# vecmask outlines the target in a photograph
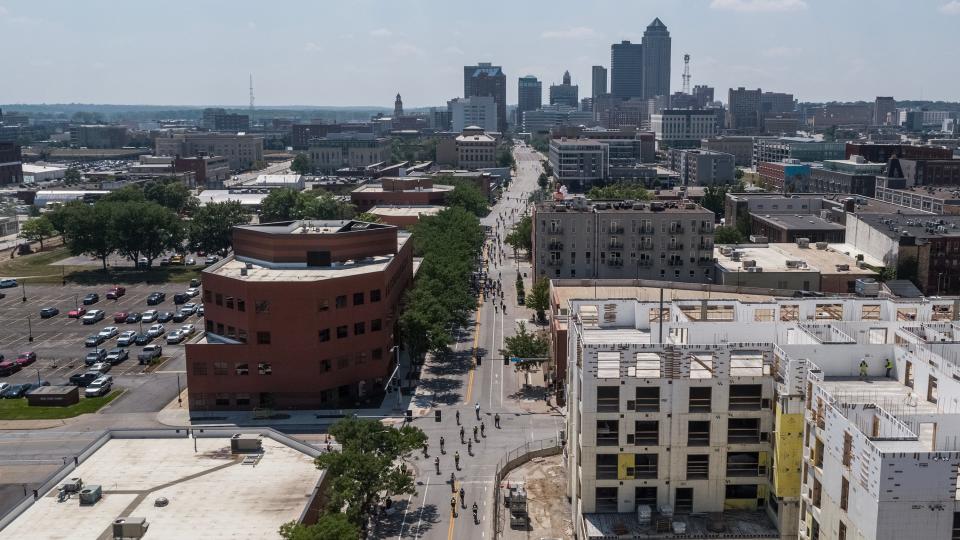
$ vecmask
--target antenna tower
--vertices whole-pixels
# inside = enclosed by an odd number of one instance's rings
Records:
[[[254,94],[252,74],[250,74],[249,79],[249,112],[250,122],[253,123],[254,103]]]
[[[690,55],[685,53],[683,57],[684,63],[684,69],[682,77],[682,94],[690,94],[690,83],[691,79],[690,70]]]

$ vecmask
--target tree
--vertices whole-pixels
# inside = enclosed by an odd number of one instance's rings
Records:
[[[112,228],[116,250],[136,265],[141,256],[147,259],[147,267],[152,266],[154,260],[166,251],[182,249],[184,231],[180,218],[172,211],[156,203],[150,202],[106,203],[99,202],[95,206],[105,204],[114,206]]]
[[[745,239],[744,238],[740,231],[733,227],[729,226],[719,226],[715,228],[715,233],[714,240],[716,244],[736,244],[743,243]]]
[[[356,215],[353,219],[360,221],[371,223],[381,223],[382,221],[380,217],[376,215],[369,212],[363,212]]]
[[[300,198],[299,193],[295,190],[290,188],[274,189],[264,199],[261,204],[260,222],[265,223],[289,221],[297,218],[297,209]]]
[[[587,198],[594,200],[649,200],[651,197],[648,191],[641,185],[633,184],[619,183],[601,187],[593,187],[587,194]]]
[[[545,321],[545,311],[549,308],[549,293],[550,283],[548,278],[544,277],[536,281],[530,290],[530,294],[526,296],[525,301],[526,306],[536,311],[538,321]]]
[[[316,524],[310,525],[299,524],[293,521],[283,524],[279,532],[281,537],[286,540],[340,540],[355,539],[360,537],[360,529],[350,521],[344,513],[326,513],[321,516]]]
[[[476,185],[466,180],[456,180],[450,181],[446,178],[443,183],[453,183],[454,189],[447,197],[447,204],[450,206],[458,206],[470,212],[479,217],[485,216],[489,211],[489,202]]]
[[[250,219],[249,212],[237,201],[228,201],[224,202],[208,204],[197,209],[194,213],[188,225],[190,244],[194,249],[211,253],[229,249],[232,245],[232,230],[235,226],[249,223]]]
[[[302,153],[298,153],[292,161],[290,168],[294,173],[305,175],[312,172],[312,168],[309,160],[306,155]]]
[[[532,218],[528,215],[524,215],[516,224],[511,231],[505,238],[506,243],[512,247],[515,251],[526,250],[528,254],[532,252]]]
[[[540,189],[545,191],[549,188],[550,182],[550,177],[545,173],[541,173],[538,178],[538,185]]]
[[[181,214],[187,213],[199,206],[198,202],[191,194],[189,188],[177,179],[168,179],[160,181],[147,183],[143,190],[143,195],[145,200],[154,202]]]
[[[56,230],[60,231],[71,254],[76,255],[86,254],[95,257],[101,261],[103,268],[107,268],[106,260],[116,249],[116,244],[113,232],[114,228],[114,205],[100,202],[91,206],[78,201],[66,204],[49,214],[51,222]]]
[[[316,466],[330,475],[330,510],[342,511],[351,523],[363,529],[372,510],[382,494],[386,497],[415,493],[414,476],[405,464],[397,462],[409,457],[413,451],[422,447],[427,440],[427,436],[418,428],[406,425],[400,428],[388,427],[375,420],[348,417],[332,425],[329,431],[341,445],[341,451],[321,454],[315,460]]]
[[[517,333],[504,339],[504,348],[499,351],[504,358],[517,358],[516,370],[527,371],[545,361],[549,353],[549,345],[547,339],[538,333],[528,332],[525,324],[520,322]]]
[[[735,169],[734,176],[735,180],[739,181],[743,179],[744,175],[744,173],[742,169],[738,167],[736,168]]]
[[[42,216],[29,219],[20,226],[20,236],[30,242],[39,242],[41,251],[44,249],[44,240],[52,237],[56,235],[56,231],[52,223],[48,218]]]
[[[80,182],[82,178],[80,171],[74,167],[68,167],[64,174],[64,179],[66,183],[70,184]]]
[[[512,167],[516,164],[509,145],[502,145],[497,148],[496,155],[496,160],[499,167]]]
[[[327,220],[350,219],[355,215],[356,208],[351,204],[340,201],[327,192],[323,191],[308,192],[299,193],[294,212],[294,219],[318,219]]]

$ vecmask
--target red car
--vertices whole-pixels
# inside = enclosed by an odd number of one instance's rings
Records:
[[[14,361],[2,361],[0,364],[0,376],[5,376],[10,375],[20,370],[20,366]]]
[[[27,366],[33,363],[37,360],[37,356],[35,352],[30,351],[21,353],[15,360],[15,362],[18,366],[23,367]]]
[[[75,309],[68,312],[68,318],[75,318],[79,319],[86,314],[86,307],[80,307]]]
[[[126,320],[129,314],[126,312],[116,312],[113,318],[115,323],[124,323]]]
[[[106,299],[117,299],[120,297],[125,295],[125,288],[120,286],[115,286],[108,291],[106,295]]]

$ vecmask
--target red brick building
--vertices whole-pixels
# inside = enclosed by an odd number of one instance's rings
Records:
[[[413,276],[412,245],[410,235],[392,226],[351,221],[299,221],[235,227],[233,235],[234,255],[204,270],[202,277],[206,336],[200,343],[186,345],[189,392],[192,411],[266,408],[303,409],[348,406],[366,398],[377,398],[394,367],[394,329],[401,299]]]
[[[453,191],[453,186],[434,184],[432,179],[421,177],[384,177],[379,184],[363,184],[351,192],[351,202],[356,205],[359,211],[364,212],[375,206],[444,205],[448,194]]]

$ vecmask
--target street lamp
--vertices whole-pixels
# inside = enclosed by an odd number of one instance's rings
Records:
[[[41,380],[40,369],[36,369],[37,375],[38,386],[40,386],[41,382]]]
[[[181,374],[177,373],[177,395],[178,407],[182,407],[182,399],[181,390],[180,379],[180,375]]]
[[[401,388],[399,383],[400,349],[399,345],[394,345],[390,350],[391,353],[396,352],[396,366],[391,375],[388,379],[384,388],[385,393],[388,390],[393,382],[394,377],[398,377],[397,392],[397,410],[401,410]]]
[[[34,339],[32,335],[32,324],[31,317],[29,314],[27,318],[28,326],[28,341],[32,343]]]
[[[22,292],[22,302],[26,303],[27,299],[25,291],[25,282],[21,282]]]
[[[938,297],[940,296],[941,280],[941,276],[942,278],[943,274],[941,271],[939,274],[938,272],[937,285],[937,291],[936,296]]]

